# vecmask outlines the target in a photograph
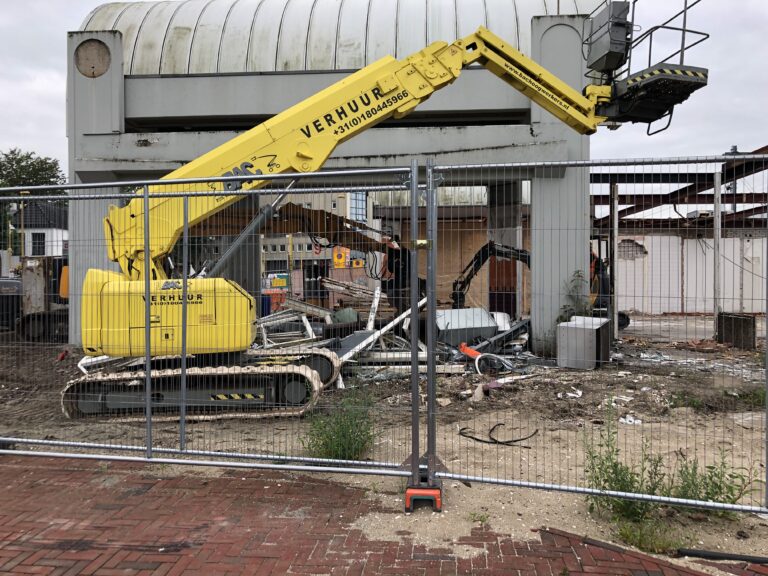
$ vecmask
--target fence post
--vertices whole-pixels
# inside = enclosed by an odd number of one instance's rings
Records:
[[[618,256],[619,234],[619,223],[618,184],[612,181],[610,184],[610,213],[611,223],[610,227],[609,266],[610,287],[609,304],[611,343],[619,338],[618,310],[619,312],[618,293]]]
[[[718,319],[721,309],[721,305],[720,301],[721,295],[720,262],[721,234],[721,210],[722,176],[719,170],[714,173],[714,178],[713,195],[714,193],[713,220],[714,267],[714,332],[716,341],[718,336]]]
[[[427,451],[428,483],[430,487],[438,486],[435,477],[437,460],[436,459],[436,385],[435,381],[436,371],[435,359],[436,351],[436,277],[437,270],[436,261],[437,219],[437,196],[433,162],[430,158],[427,163],[426,228],[428,247],[427,274],[427,364]]]
[[[152,459],[152,409],[151,364],[151,334],[150,285],[150,250],[149,233],[150,229],[149,206],[149,187],[145,184],[143,188],[144,242],[144,269],[145,315],[145,405],[146,431],[146,458]]]
[[[410,304],[411,308],[410,321],[411,358],[411,486],[420,486],[420,469],[419,407],[420,405],[419,386],[420,375],[419,370],[419,310],[418,303],[420,299],[419,287],[417,242],[419,238],[419,193],[418,164],[416,160],[412,160],[410,178],[411,221],[410,276]]]
[[[182,246],[183,255],[182,258],[182,314],[181,369],[179,418],[180,450],[185,452],[186,448],[186,413],[187,391],[186,385],[187,355],[187,315],[188,309],[187,304],[189,253],[189,246],[188,203],[189,197],[185,194],[183,201],[183,223]]]

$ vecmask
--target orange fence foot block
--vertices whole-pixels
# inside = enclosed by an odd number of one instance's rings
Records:
[[[434,512],[442,512],[442,492],[441,488],[427,488],[407,487],[405,494],[405,508],[406,512],[412,512],[415,500],[426,500],[431,501]]]

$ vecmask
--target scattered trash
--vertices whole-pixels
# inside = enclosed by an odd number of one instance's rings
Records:
[[[484,398],[486,392],[484,389],[484,384],[480,382],[476,387],[470,399],[470,402],[481,402]]]
[[[475,357],[475,369],[478,374],[489,375],[512,372],[518,372],[525,371],[525,366],[517,366],[517,358],[509,358],[489,353],[485,353]]]
[[[663,354],[659,352],[655,352],[649,353],[641,352],[639,356],[641,359],[653,362],[661,362],[673,360],[670,356]]]
[[[634,397],[630,396],[622,395],[618,395],[614,396],[610,396],[604,399],[601,403],[601,407],[605,408],[606,407],[616,408],[619,407],[624,406],[634,401]]]
[[[535,429],[532,433],[527,436],[515,439],[505,440],[500,440],[494,437],[493,434],[497,428],[504,426],[504,423],[497,423],[488,431],[488,439],[480,438],[474,435],[474,430],[468,427],[463,427],[458,429],[458,434],[463,437],[471,439],[481,443],[490,444],[498,444],[508,446],[513,446],[520,442],[530,439],[538,434],[539,430]],[[530,449],[530,446],[517,446],[526,449]]]
[[[458,346],[463,342],[490,338],[497,334],[499,328],[492,316],[484,308],[464,308],[460,309],[436,310],[437,339],[453,346]]]
[[[536,375],[532,374],[520,374],[522,375],[517,375],[507,376],[494,381],[500,384],[505,384],[518,381],[527,379],[532,378]]]
[[[461,342],[458,347],[459,352],[460,352],[466,356],[471,359],[477,359],[482,353],[475,350],[467,345],[466,342]]]
[[[391,406],[410,405],[411,398],[410,394],[398,394],[393,396],[386,398],[387,403]]]
[[[622,424],[633,425],[641,425],[643,421],[639,419],[634,417],[633,416],[628,414],[628,415],[619,418],[619,422]]]
[[[577,399],[582,397],[583,393],[582,391],[574,387],[571,387],[572,392],[566,392],[564,393],[560,392],[556,394],[558,399],[568,398]]]
[[[338,354],[343,364],[361,352],[368,349],[384,335],[391,331],[412,314],[410,308],[391,321],[379,330],[363,330],[355,333],[342,340],[341,344],[342,348]],[[417,304],[417,310],[426,305],[427,299],[423,298]]]

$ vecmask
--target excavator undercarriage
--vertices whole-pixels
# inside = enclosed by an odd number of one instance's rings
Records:
[[[214,420],[228,418],[260,418],[301,416],[316,404],[322,390],[322,383],[316,372],[306,366],[228,366],[188,369],[186,375],[187,384],[184,396],[180,384],[181,375],[179,369],[151,370],[152,417],[157,420],[178,420],[179,407],[183,404],[189,417],[199,420]],[[145,371],[128,372],[96,373],[70,382],[62,393],[62,410],[68,418],[107,416],[123,421],[143,420],[146,414]]]
[[[240,354],[209,357],[202,355],[188,359],[185,389],[182,393],[181,357],[153,357],[151,369],[151,393],[153,418],[176,419],[183,404],[189,417],[201,420],[211,420],[237,417],[256,418],[301,416],[315,405],[323,389],[337,380],[341,365],[338,356],[330,349],[310,349],[250,350]],[[123,363],[112,371],[96,371],[68,383],[62,394],[62,409],[67,418],[99,417],[110,416],[126,421],[144,419],[146,404],[144,363],[140,358]]]

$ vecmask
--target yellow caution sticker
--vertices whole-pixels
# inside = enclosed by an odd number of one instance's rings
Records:
[[[673,69],[657,69],[647,73],[633,77],[627,80],[627,84],[631,85],[638,82],[660,74],[679,75],[707,79],[707,73],[689,70]]]
[[[209,399],[213,401],[252,400],[264,400],[264,394],[240,393],[232,393],[228,394],[221,393],[217,394],[212,394]]]

